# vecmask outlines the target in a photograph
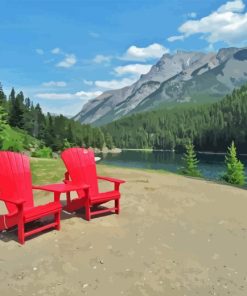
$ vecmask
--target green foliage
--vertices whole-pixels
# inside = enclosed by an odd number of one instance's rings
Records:
[[[226,172],[223,176],[222,179],[231,184],[240,185],[244,185],[245,183],[245,179],[244,166],[241,162],[237,157],[237,151],[234,142],[232,142],[231,146],[228,147],[228,151],[226,156],[225,158],[226,168]]]
[[[196,154],[194,149],[194,145],[190,142],[189,143],[185,145],[186,152],[184,154],[183,159],[184,163],[184,167],[181,171],[183,174],[196,177],[201,177],[201,174],[198,168],[198,164],[199,162],[197,159]]]
[[[49,147],[42,147],[42,148],[35,150],[37,151],[32,152],[31,156],[33,157],[42,158],[52,158],[52,149]]]
[[[112,149],[114,147],[113,142],[112,136],[108,133],[106,133],[105,136],[105,142],[106,146],[108,149]]]
[[[23,150],[24,150],[24,148],[23,137],[21,133],[19,133],[10,127],[10,126],[6,126],[5,130],[3,132],[3,140],[1,149],[6,150],[19,152]]]
[[[105,143],[104,135],[100,129],[89,125],[83,125],[71,119],[69,119],[62,115],[58,115],[44,114],[39,104],[38,103],[35,107],[29,98],[24,98],[24,94],[21,92],[16,95],[15,90],[12,89],[8,100],[7,100],[0,83],[0,147],[1,145],[1,125],[2,120],[6,113],[4,110],[7,110],[7,122],[10,126],[21,133],[25,138],[16,140],[10,138],[6,134],[7,139],[4,146],[16,151],[20,151],[24,149],[30,149],[32,145],[29,141],[33,142],[33,138],[39,139],[39,147],[41,142],[46,146],[51,148],[54,151],[60,151],[68,147],[78,146],[93,147],[102,149]]]
[[[63,146],[63,150],[66,149],[70,148],[71,146],[70,142],[65,138],[64,141]]]
[[[4,139],[5,134],[4,133],[5,130],[7,125],[6,122],[7,114],[4,109],[2,105],[0,105],[0,148],[2,147]]]
[[[239,152],[246,153],[247,141],[247,131],[246,127],[247,117],[247,84],[239,89],[233,91],[231,95],[226,96],[223,100],[216,103],[201,105],[186,105],[185,103],[172,109],[162,108],[154,111],[136,114],[120,119],[101,128],[105,135],[105,138],[108,132],[112,137],[114,146],[121,148],[139,148],[168,149],[183,150],[186,142],[190,139],[195,146],[196,150],[219,152],[224,152],[226,147],[234,140]]]

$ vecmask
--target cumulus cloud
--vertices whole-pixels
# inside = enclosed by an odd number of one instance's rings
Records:
[[[109,89],[119,89],[132,84],[138,79],[135,78],[122,78],[124,79],[116,80],[115,80],[95,81],[95,86],[100,87],[98,88]]]
[[[40,55],[43,55],[44,54],[44,50],[39,48],[40,49],[36,49],[36,53]]]
[[[45,87],[64,87],[68,84],[66,82],[62,81],[48,81],[50,82],[45,82],[41,84]]]
[[[111,61],[111,57],[109,56],[107,56],[99,54],[100,55],[96,55],[93,60],[94,63],[99,64],[103,63],[107,63]]]
[[[197,13],[193,12],[189,13],[186,15],[190,18],[196,18],[197,17]]]
[[[182,35],[174,35],[176,36],[172,36],[166,39],[170,42],[172,42],[180,40],[184,40],[185,37]]]
[[[57,54],[61,53],[60,47],[59,49],[58,47],[51,50],[52,55],[53,54]]]
[[[90,91],[92,92],[78,91],[80,92],[72,93],[37,93],[35,96],[36,98],[50,100],[71,100],[75,99],[88,100],[94,98],[98,96],[103,93],[100,91]]]
[[[232,1],[229,1],[207,16],[197,20],[190,20],[181,25],[178,30],[182,35],[178,38],[186,38],[192,35],[197,34],[201,34],[203,38],[212,44],[217,42],[222,41],[229,45],[240,45],[246,43],[247,39],[247,13],[244,12],[245,6],[244,2],[241,0],[236,0]],[[172,36],[167,39],[170,41],[176,41],[178,36]]]
[[[127,50],[125,54],[120,58],[126,60],[139,61],[144,61],[152,59],[159,58],[164,54],[170,51],[162,45],[157,43],[154,43],[150,45],[149,46],[141,48],[134,45],[130,46]]]
[[[83,82],[85,85],[92,86],[93,85],[93,81],[87,80],[84,79]]]
[[[69,93],[38,93],[34,96],[40,99],[55,100],[67,100],[75,98],[75,96],[73,94]]]
[[[138,75],[145,74],[149,72],[152,66],[151,64],[131,64],[129,65],[121,66],[114,68],[114,70],[116,74],[121,76],[122,75],[129,74]]]
[[[226,12],[242,12],[244,10],[245,6],[245,5],[242,0],[236,0],[234,1],[230,1],[223,5],[217,10],[219,13]]]
[[[75,55],[73,54],[65,54],[65,58],[56,65],[58,67],[69,68],[76,64],[77,60]]]
[[[96,97],[102,94],[102,91],[94,91],[90,92],[80,91],[74,94],[76,95],[76,96],[82,99],[91,99]]]

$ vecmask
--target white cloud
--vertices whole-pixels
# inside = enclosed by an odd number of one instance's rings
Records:
[[[42,49],[36,49],[36,53],[40,55],[43,55],[44,54],[44,50]]]
[[[170,42],[172,42],[180,40],[184,40],[185,37],[182,35],[174,35],[176,36],[172,36],[166,39]]]
[[[40,99],[55,100],[67,100],[75,98],[75,96],[73,94],[69,93],[38,93],[34,96]]]
[[[197,17],[197,13],[193,12],[189,13],[186,15],[190,18],[196,18]]]
[[[75,93],[76,96],[82,99],[91,99],[96,97],[102,94],[102,91],[87,92],[83,91],[78,91],[80,92]]]
[[[85,85],[92,86],[93,85],[93,81],[85,80],[83,80],[83,82]]]
[[[66,82],[62,81],[48,81],[50,82],[46,82],[42,83],[43,86],[48,87],[64,87],[68,84]]]
[[[95,81],[95,85],[100,88],[107,89],[119,89],[132,84],[138,79],[135,78],[124,78],[120,80],[98,81]]]
[[[60,47],[59,49],[58,47],[51,50],[52,55],[53,54],[57,54],[61,53]]]
[[[82,91],[78,91],[80,92],[72,93],[39,93],[35,94],[35,97],[40,99],[53,100],[71,100],[75,99],[88,100],[94,98],[98,96],[103,93],[100,91],[88,92]]]
[[[75,55],[73,54],[66,54],[64,60],[63,60],[56,65],[58,67],[69,68],[76,64],[77,60]]]
[[[98,54],[100,55],[97,55],[94,57],[93,62],[97,64],[106,63],[110,62],[112,57],[103,55]]]
[[[185,38],[195,34],[201,34],[203,38],[212,44],[217,42],[222,41],[230,45],[245,45],[247,41],[247,13],[244,13],[245,3],[241,0],[237,0],[233,1],[229,1],[207,16],[197,20],[191,20],[187,21],[178,28],[179,32],[183,34],[182,36]],[[168,39],[173,38],[173,42],[174,40],[174,35]]]
[[[245,6],[245,5],[242,0],[236,0],[234,1],[230,1],[223,5],[217,10],[219,13],[226,12],[242,12],[244,10]]]
[[[137,75],[145,74],[149,72],[152,66],[153,65],[147,64],[131,64],[129,65],[121,66],[114,68],[115,73],[118,75],[132,74]]]
[[[52,114],[62,114],[66,116],[73,116],[81,110],[83,104],[81,100],[78,100],[74,102],[69,104],[66,101],[62,102],[59,103],[59,106],[52,106],[50,103],[46,104],[42,104],[42,110],[46,113],[48,112]]]
[[[133,45],[128,48],[126,52],[121,59],[127,60],[138,61],[144,61],[152,59],[159,58],[164,54],[170,51],[162,45],[157,43],[153,43],[153,44],[143,48]]]

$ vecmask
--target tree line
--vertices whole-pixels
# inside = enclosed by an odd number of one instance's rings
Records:
[[[34,105],[34,104],[29,98],[25,98],[23,92],[16,93],[13,87],[8,97],[4,92],[0,82],[0,114],[1,122],[6,124],[16,130],[24,131],[29,135],[39,140],[42,145],[49,147],[54,151],[60,151],[67,147],[76,146],[92,147],[101,148],[105,145],[112,149],[112,137],[107,133],[103,134],[100,128],[95,127],[77,122],[62,115],[53,115],[49,113],[44,114],[39,104]]]
[[[183,150],[186,144],[191,140],[194,145],[196,150],[218,152],[225,151],[232,141],[234,141],[239,152],[243,153],[247,153],[247,130],[246,126],[247,118],[247,85],[233,91],[232,94],[228,95],[222,100],[216,103],[211,104],[190,106],[182,105],[173,109],[169,109],[165,108],[149,112],[141,113],[120,119],[105,126],[102,130],[110,133],[113,139],[114,145],[120,148],[147,148],[160,149]]]

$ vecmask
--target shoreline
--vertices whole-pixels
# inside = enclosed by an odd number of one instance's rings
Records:
[[[176,153],[176,150],[162,149],[154,149],[148,148],[144,149],[140,148],[141,149],[135,148],[121,148],[122,151],[140,151],[157,152],[171,152]],[[203,151],[196,151],[196,153],[200,154],[217,155],[226,155],[226,152],[219,152]],[[245,153],[240,153],[237,155],[246,156],[247,156],[247,154]],[[178,154],[182,154],[184,152],[178,152]]]

